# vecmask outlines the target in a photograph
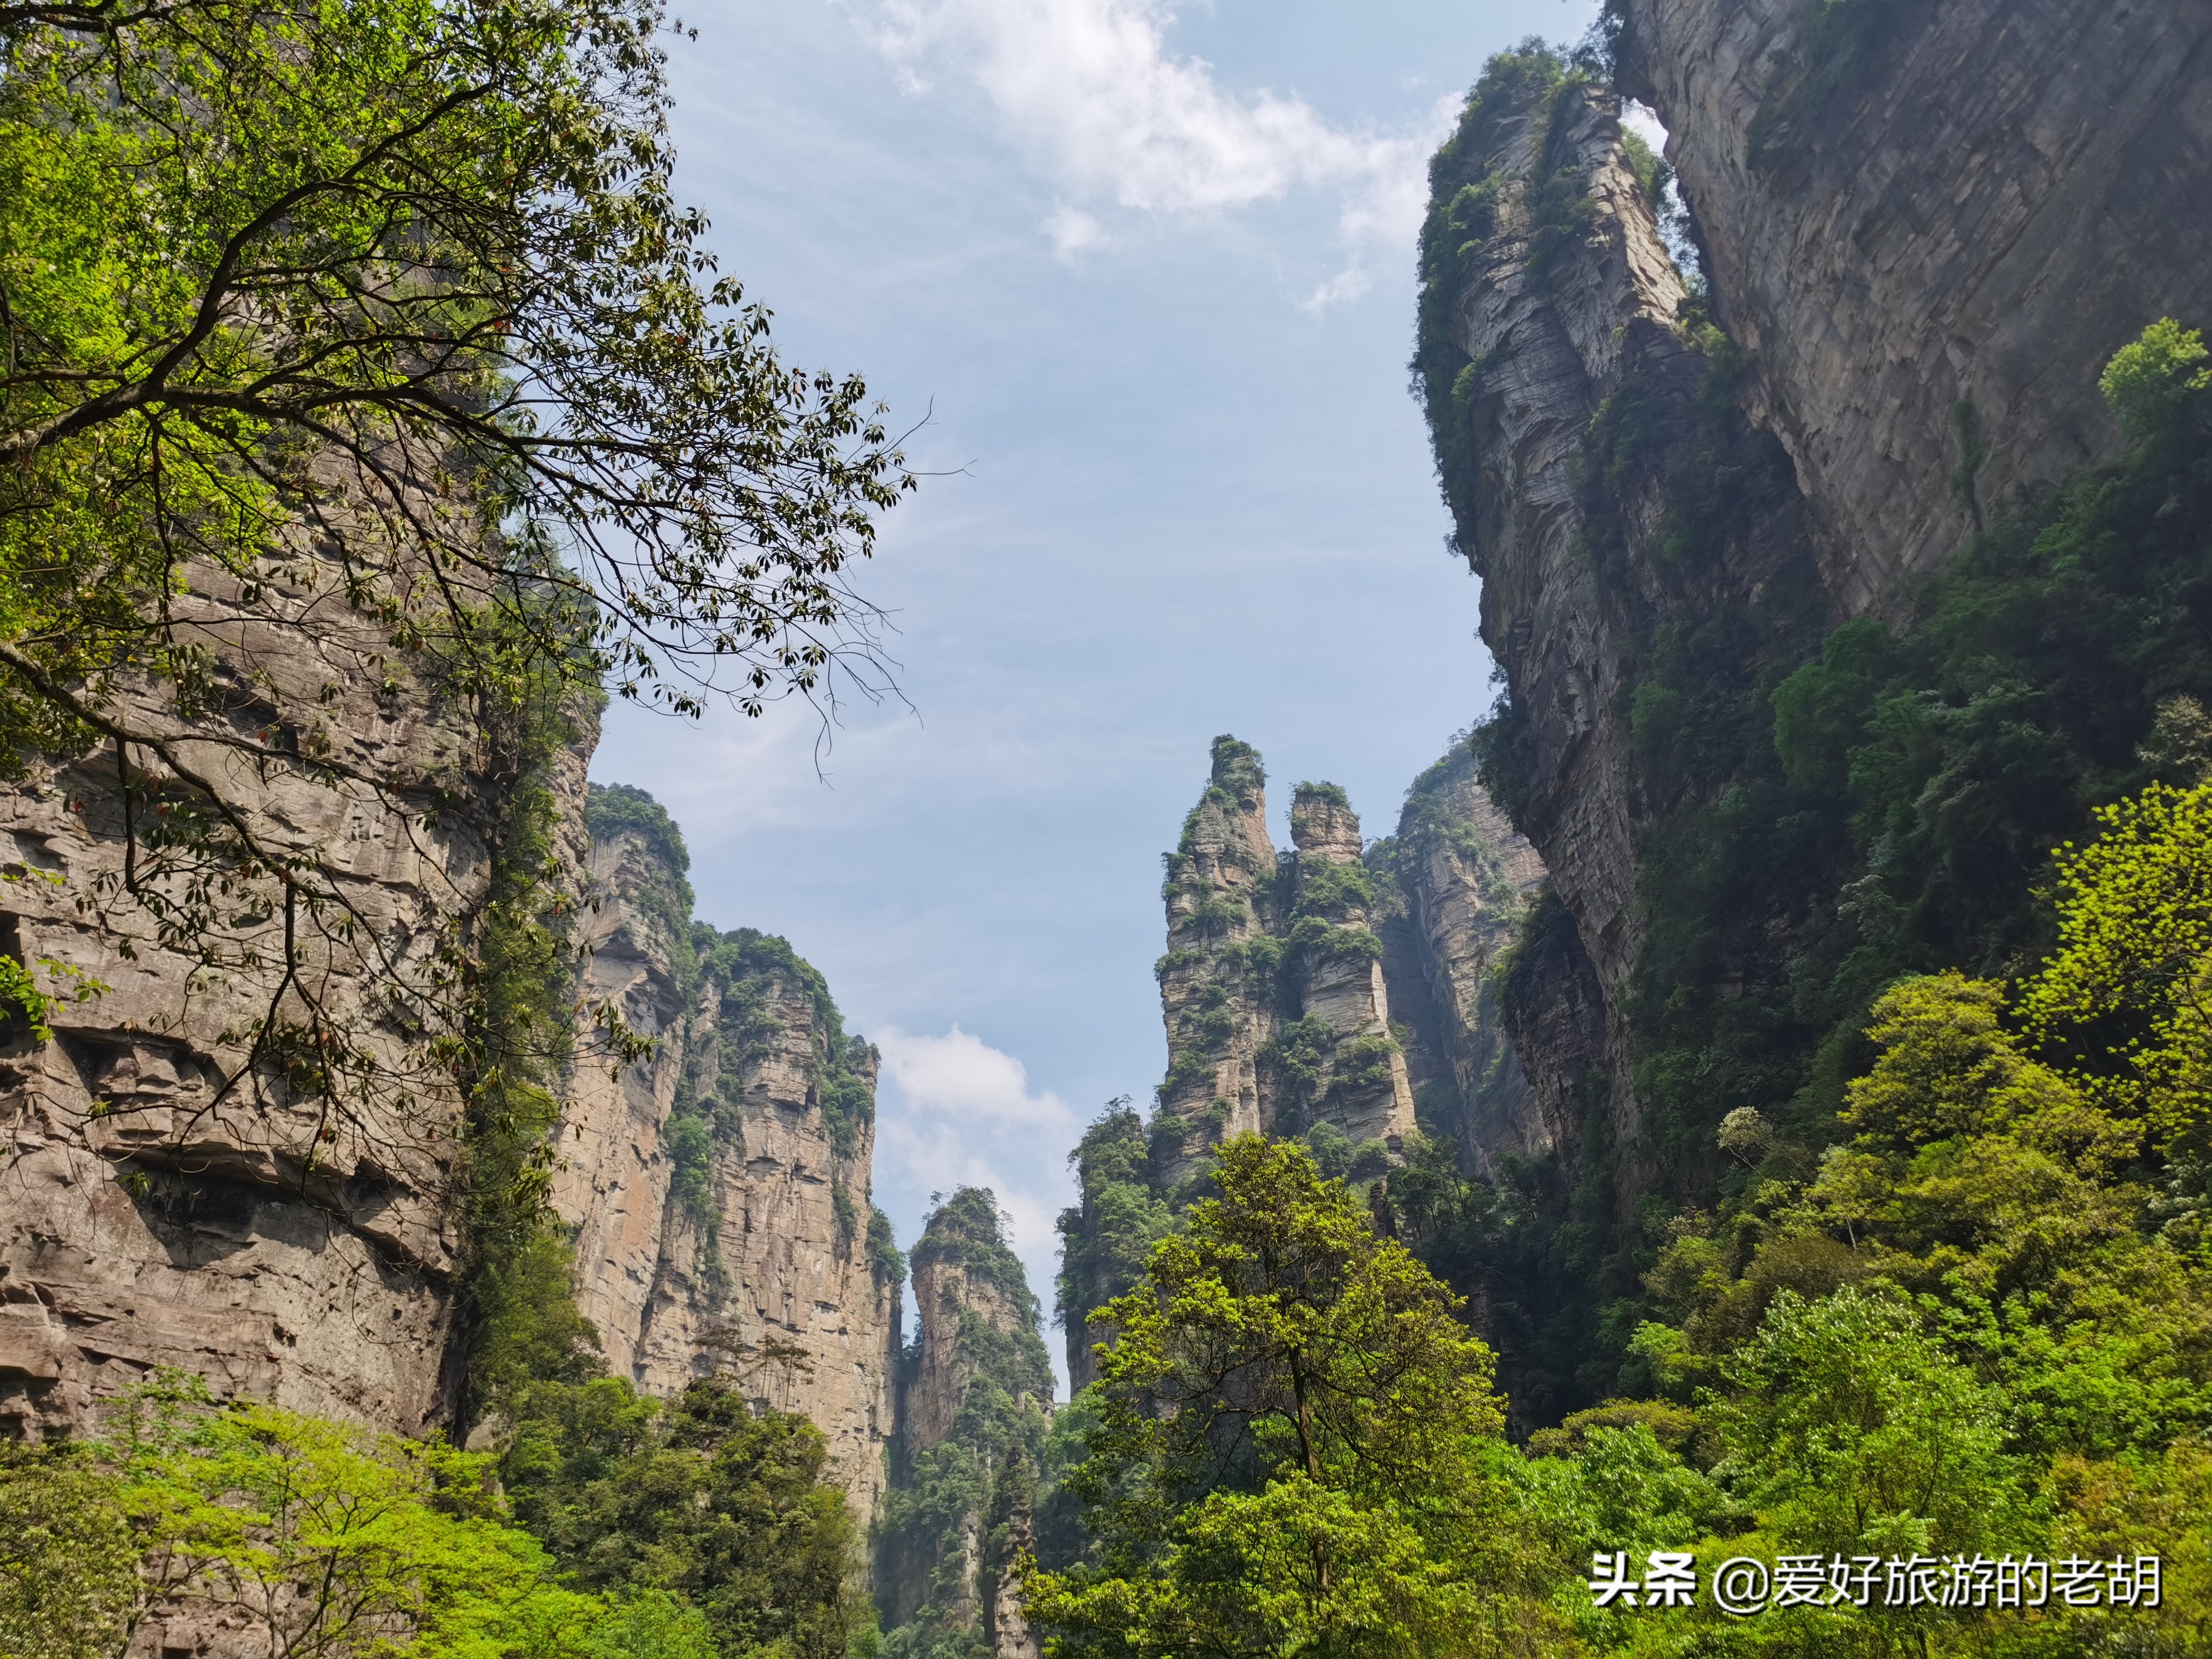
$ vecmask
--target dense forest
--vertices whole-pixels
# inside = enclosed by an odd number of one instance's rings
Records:
[[[848,580],[913,478],[859,379],[792,369],[673,191],[660,12],[642,3],[0,4],[0,769],[114,854],[67,896],[107,965],[46,951],[12,910],[0,941],[7,1064],[41,1065],[73,1009],[127,1004],[131,1084],[173,1062],[169,991],[213,1032],[148,1094],[23,1095],[19,1175],[59,1119],[145,1226],[246,1229],[250,1182],[299,1204],[294,1232],[355,1225],[400,1360],[318,1394],[272,1359],[69,1371],[37,1291],[0,1301],[36,1433],[0,1443],[0,1659],[246,1655],[371,1659],[1433,1659],[1470,1655],[2212,1655],[2212,358],[2199,318],[2139,317],[2097,381],[2112,453],[2003,501],[1982,498],[1980,416],[1954,406],[1964,544],[1864,615],[1816,603],[1813,541],[1792,542],[1740,593],[1711,575],[1774,538],[1782,452],[1749,413],[1750,360],[1692,270],[1657,370],[1606,397],[1575,436],[1576,575],[1613,606],[1638,929],[1610,1060],[1570,1080],[1577,1125],[1526,1155],[1478,1145],[1473,1088],[1407,1071],[1413,1029],[1339,1018],[1409,928],[1414,866],[1453,857],[1511,932],[1471,999],[1484,1112],[1535,1110],[1514,1054],[1590,963],[1558,879],[1522,890],[1447,790],[1480,786],[1531,842],[1547,828],[1538,712],[1515,684],[1413,792],[1399,836],[1364,847],[1342,789],[1299,786],[1291,854],[1224,899],[1216,842],[1265,783],[1257,753],[1231,738],[1167,866],[1169,1018],[1228,1048],[1238,1018],[1275,1020],[1245,1060],[1291,1107],[1273,1137],[1237,1127],[1210,1051],[1182,1050],[1147,1114],[1116,1099],[1081,1139],[1054,1297],[1078,1389],[1057,1407],[1041,1307],[989,1190],[959,1188],[905,1255],[865,1187],[877,1056],[786,940],[695,923],[682,836],[643,791],[583,787],[579,758],[608,699],[746,712],[875,662],[875,611]],[[1432,165],[1413,369],[1448,503],[1466,524],[1489,514],[1482,419],[1503,363],[1457,343],[1466,289],[1511,235],[1515,282],[1553,280],[1601,216],[1592,143],[1618,145],[1649,220],[1693,261],[1698,234],[1664,161],[1613,119],[1630,40],[1619,7],[1576,53],[1529,43],[1492,61]],[[737,1252],[765,1130],[801,1121],[822,1147],[820,1248],[884,1316],[890,1381],[855,1407],[882,1468],[859,1479],[808,1411],[817,1350],[741,1331]],[[683,1385],[651,1391],[645,1342],[586,1316],[578,1222],[556,1207],[580,1079],[654,1120],[676,1251],[636,1326],[688,1297]],[[1872,70],[1905,7],[1823,0],[1762,144]],[[666,1003],[592,990],[587,927],[621,881],[626,962]],[[27,892],[69,884],[28,852],[0,878]],[[1494,158],[1511,147],[1542,175],[1522,201]],[[909,1279],[923,1328],[896,1346]]]

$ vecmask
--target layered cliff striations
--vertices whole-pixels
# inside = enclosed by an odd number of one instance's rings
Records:
[[[1609,97],[1540,51],[1497,59],[1433,165],[1418,369],[1461,548],[1482,580],[1483,634],[1509,684],[1499,715],[1476,735],[1485,777],[1539,852],[1572,927],[1545,939],[1556,966],[1513,1006],[1525,1068],[1543,1080],[1556,1142],[1579,1101],[1602,1097],[1625,1207],[1655,1178],[1662,1153],[1645,1143],[1626,1020],[1644,941],[1645,908],[1638,890],[1638,842],[1689,799],[1717,798],[1728,786],[1669,750],[1681,709],[1727,689],[1753,685],[1805,651],[1832,613],[1818,591],[1813,544],[1786,453],[1738,409],[1739,361],[1730,343],[1703,321],[1661,238],[1652,190],[1625,141]],[[1585,1007],[1592,982],[1604,1007],[1595,1043]]]
[[[2131,577],[2068,548],[2097,515],[2060,486],[2123,497],[2142,480],[2075,470],[2112,452],[2118,435],[2097,386],[2106,361],[2162,313],[2194,325],[2212,313],[2211,226],[2170,207],[2212,195],[2212,14],[2197,7],[2100,8],[1991,0],[1614,0],[1618,82],[1535,46],[1493,59],[1432,165],[1416,370],[1461,550],[1483,580],[1483,632],[1508,690],[1474,737],[1483,781],[1550,872],[1500,981],[1500,1014],[1551,1133],[1550,1169],[1528,1216],[1573,1279],[1542,1340],[1563,1405],[1611,1388],[1652,1206],[1708,1204],[1725,1173],[1718,1122],[1746,1107],[1782,1129],[1775,1180],[1828,1145],[1868,999],[1895,973],[1954,966],[2006,974],[2037,946],[2024,890],[2053,842],[2079,832],[2081,804],[2124,783],[2169,685],[2116,642],[2154,629]],[[1662,235],[1670,171],[1619,129],[1620,90],[1656,104],[1689,212]],[[1669,237],[1704,267],[1686,283],[1668,255]],[[2087,682],[2107,719],[2074,720]],[[1955,597],[1923,606],[1939,575]]]
[[[1462,744],[1419,777],[1408,792],[1395,834],[1366,850],[1365,862],[1382,896],[1374,926],[1383,947],[1381,965],[1399,1029],[1420,1121],[1445,1127],[1460,1140],[1471,1168],[1486,1174],[1500,1154],[1530,1159],[1571,1141],[1578,1124],[1569,1094],[1547,1077],[1542,1089],[1533,1089],[1507,1033],[1498,970],[1546,878],[1541,860],[1483,791],[1470,750]]]
[[[601,898],[590,929],[585,1006],[611,998],[635,1029],[656,1039],[650,1058],[617,1070],[582,1063],[572,1083],[552,1202],[576,1235],[578,1304],[596,1328],[610,1366],[647,1392],[669,1395],[714,1370],[735,1370],[758,1404],[808,1415],[826,1436],[838,1477],[864,1518],[876,1512],[884,1483],[899,1322],[897,1263],[869,1200],[875,1073],[873,1049],[847,1034],[822,978],[781,940],[743,929],[725,935],[691,921],[683,844],[664,813],[639,791],[595,791],[593,865]]]
[[[1622,85],[1657,109],[1699,237],[1718,319],[1753,362],[1753,407],[1787,447],[1825,531],[1824,573],[1834,598],[1851,612],[1896,608],[1900,579],[1937,568],[1998,505],[2111,451],[2118,438],[2095,384],[2112,354],[2160,315],[2201,321],[2212,308],[2212,10],[2200,4],[2093,5],[2036,0],[1620,0]]]
[[[165,1365],[207,1375],[217,1389],[414,1432],[444,1419],[453,1406],[453,1282],[459,1240],[450,1223],[462,1094],[453,1076],[423,1062],[408,990],[435,978],[440,951],[462,935],[489,890],[519,762],[508,744],[485,742],[473,704],[444,697],[435,677],[395,661],[380,631],[326,616],[289,631],[226,605],[220,590],[188,595],[223,719],[203,730],[149,693],[129,710],[140,730],[171,730],[172,753],[197,775],[222,776],[240,821],[269,857],[317,864],[332,883],[324,902],[295,915],[222,863],[161,874],[157,826],[194,799],[145,750],[96,750],[68,764],[37,763],[0,796],[0,939],[19,961],[60,963],[106,988],[53,1009],[48,1037],[17,1013],[0,1048],[0,1116],[9,1140],[0,1176],[0,1420],[29,1437],[83,1428],[94,1401]],[[355,1048],[377,1069],[343,1097],[301,1081],[287,1047],[304,1040]],[[217,927],[193,938],[161,938],[156,917],[196,880],[234,880]],[[272,732],[290,759],[252,763],[228,739]],[[554,769],[556,788],[580,789],[580,768]]]

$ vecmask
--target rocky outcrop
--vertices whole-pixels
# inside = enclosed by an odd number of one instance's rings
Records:
[[[933,1211],[911,1256],[919,1328],[901,1372],[898,1446],[878,1542],[878,1595],[885,1626],[915,1628],[921,1645],[947,1638],[1002,1659],[1035,1659],[1038,1642],[1022,1615],[1012,1564],[1032,1528],[1036,1473],[1052,1406],[1052,1376],[1039,1327],[1040,1309],[1018,1260],[1008,1247],[995,1196],[987,1189],[964,1187]]]
[[[848,1036],[821,977],[781,940],[744,929],[725,935],[690,922],[686,853],[672,823],[641,791],[595,792],[592,864],[599,902],[589,928],[583,1006],[611,1000],[634,1030],[655,1040],[648,1059],[616,1068],[586,1060],[571,1085],[552,1203],[576,1235],[578,1298],[613,1370],[651,1394],[672,1395],[697,1376],[734,1368],[760,1405],[807,1414],[825,1435],[837,1475],[864,1518],[877,1512],[884,1485],[899,1334],[898,1279],[869,1200],[876,1057],[866,1042]]]
[[[1412,1088],[1402,1047],[1394,1035],[1380,944],[1368,921],[1376,895],[1364,867],[1358,820],[1335,785],[1300,785],[1291,813],[1294,853],[1279,855],[1266,830],[1265,777],[1257,752],[1227,735],[1214,740],[1211,780],[1167,863],[1165,896],[1170,949],[1158,964],[1170,1062],[1152,1127],[1155,1177],[1171,1193],[1195,1169],[1206,1147],[1236,1133],[1298,1134],[1321,1126],[1387,1160],[1416,1128]]]
[[[1809,532],[1786,453],[1737,409],[1725,341],[1698,328],[1688,294],[1660,236],[1653,201],[1624,143],[1611,97],[1536,52],[1494,64],[1434,166],[1435,196],[1424,247],[1426,283],[1421,368],[1459,544],[1482,580],[1482,635],[1507,678],[1510,696],[1480,740],[1484,765],[1539,854],[1576,939],[1552,954],[1560,977],[1528,990],[1507,1023],[1556,1044],[1547,1053],[1516,1045],[1556,1146],[1601,1098],[1623,1214],[1656,1176],[1637,1105],[1626,1015],[1644,936],[1636,890],[1638,836],[1681,803],[1666,786],[1661,705],[1632,706],[1651,660],[1705,621],[1698,648],[1708,679],[1749,683],[1802,648],[1824,617]],[[1590,1019],[1582,963],[1594,980],[1602,1017]]]
[[[206,642],[216,715],[196,725],[150,690],[125,699],[129,725],[168,734],[173,766],[142,748],[96,750],[70,763],[33,763],[0,799],[0,945],[50,984],[49,963],[104,989],[53,1008],[47,1036],[18,1012],[0,1038],[0,1424],[28,1437],[85,1427],[94,1401],[165,1365],[204,1374],[221,1394],[252,1394],[295,1409],[416,1431],[443,1419],[452,1403],[449,1336],[457,1237],[447,1222],[459,1092],[411,1041],[409,997],[487,895],[514,761],[483,740],[474,708],[441,696],[434,681],[393,660],[382,631],[323,613],[295,628],[228,604],[216,582],[180,601]],[[270,860],[298,860],[317,871],[319,902],[243,874],[206,927],[164,938],[158,905],[189,902],[193,871],[164,867],[159,825],[199,798],[177,768],[222,782],[240,823]],[[356,1052],[364,1089],[341,1093],[302,1081],[299,1044]],[[253,760],[235,742],[241,731],[273,743],[276,755]]]
[[[1670,134],[1668,151],[1695,218],[1719,320],[1753,363],[1753,410],[1786,446],[1821,524],[1829,592],[1851,613],[1894,606],[1903,578],[1940,566],[1983,516],[2010,497],[2110,451],[2118,438],[2095,385],[2111,355],[2159,316],[2212,321],[2212,216],[2177,208],[2212,198],[2212,10],[2200,4],[2085,5],[2061,0],[1624,0],[1623,83],[1656,109]]]
[[[1507,1036],[1498,968],[1545,880],[1542,861],[1481,788],[1473,756],[1462,743],[1414,781],[1395,835],[1366,851],[1366,864],[1384,898],[1376,923],[1392,1008],[1404,1023],[1403,1046],[1421,1121],[1449,1128],[1461,1141],[1469,1168],[1487,1176],[1500,1152],[1527,1159],[1542,1156],[1571,1140],[1574,1127],[1547,1097],[1535,1095]]]

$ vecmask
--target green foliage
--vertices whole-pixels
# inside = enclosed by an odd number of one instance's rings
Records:
[[[1213,738],[1210,750],[1212,787],[1223,790],[1248,808],[1257,798],[1266,781],[1266,773],[1258,750],[1226,733]]]
[[[79,1446],[0,1449],[0,1659],[105,1659],[117,1650],[139,1597],[139,1546],[133,1534],[120,1478]]]
[[[2100,376],[2100,387],[2127,437],[2138,441],[2151,441],[2203,417],[2212,391],[2212,368],[2204,366],[2210,356],[2198,330],[2185,330],[2171,318],[2155,321],[2136,340],[2117,353]]]
[[[477,940],[472,1023],[453,1050],[465,1093],[462,1186],[470,1333],[467,1410],[473,1418],[495,1407],[533,1377],[577,1380],[596,1369],[597,1336],[574,1305],[568,1240],[548,1204],[556,1127],[574,1043],[574,963],[567,937],[574,902],[562,890],[554,846],[559,810],[550,786],[555,756],[573,730],[551,688],[544,688],[522,710],[519,763]]]
[[[1042,1465],[1053,1382],[1048,1358],[1037,1327],[1039,1308],[1019,1261],[1006,1245],[996,1199],[988,1188],[962,1188],[933,1211],[911,1255],[917,1273],[937,1267],[939,1306],[924,1310],[939,1334],[951,1328],[949,1375],[963,1383],[948,1435],[935,1447],[895,1447],[892,1479],[878,1528],[878,1565],[887,1596],[919,1581],[923,1589],[919,1607],[887,1606],[885,1613],[911,1613],[884,1639],[883,1652],[895,1659],[989,1659],[978,1628],[961,1615],[960,1595],[973,1585],[965,1540],[972,1531],[985,1534],[984,1575],[1004,1566],[1004,1549],[994,1554],[988,1535],[1003,1522],[1018,1490],[1024,1504],[1034,1498],[1034,1473]],[[960,1269],[971,1291],[988,1286],[994,1297],[962,1296],[944,1269]]]
[[[1668,212],[1668,193],[1674,179],[1672,166],[1637,132],[1624,126],[1621,135],[1622,149],[1641,191],[1656,215]]]
[[[1156,1244],[1173,1226],[1170,1209],[1155,1191],[1148,1144],[1141,1119],[1124,1097],[1109,1103],[1068,1157],[1077,1176],[1079,1203],[1060,1212],[1056,1225],[1061,1242],[1061,1265],[1055,1287],[1054,1320],[1066,1331],[1072,1369],[1079,1353],[1088,1352],[1090,1339],[1085,1322],[1094,1310],[1125,1293],[1134,1285]]]
[[[1449,338],[1449,313],[1494,234],[1501,182],[1483,163],[1524,107],[1534,106],[1546,133],[1563,92],[1587,80],[1540,40],[1533,37],[1490,59],[1463,107],[1457,125],[1430,163],[1430,210],[1421,231],[1419,260],[1420,291],[1412,378],[1427,418],[1445,498],[1463,526],[1475,522],[1472,434],[1481,370]],[[1552,174],[1544,198],[1540,256],[1554,250],[1571,234],[1577,213],[1587,213],[1578,179]]]
[[[556,1659],[720,1659],[697,1613],[666,1601],[601,1596],[559,1583],[540,1545],[509,1523],[487,1459],[245,1401],[216,1407],[199,1380],[167,1371],[121,1397],[106,1437],[70,1451],[14,1456],[0,1479],[0,1499],[26,1523],[10,1547],[32,1558],[70,1548],[50,1579],[28,1575],[0,1591],[0,1619],[34,1619],[27,1638],[0,1623],[0,1650],[61,1659],[73,1652],[106,1654],[153,1609],[202,1611],[270,1652],[380,1655],[394,1659],[501,1659],[518,1650]]]
[[[1480,1467],[1480,1447],[1498,1428],[1486,1352],[1453,1319],[1453,1298],[1397,1243],[1374,1237],[1361,1208],[1298,1147],[1244,1137],[1223,1144],[1215,1178],[1221,1196],[1193,1206],[1184,1231],[1159,1243],[1138,1287],[1101,1312],[1115,1339],[1104,1353],[1087,1460],[1069,1477],[1099,1544],[1096,1564],[1055,1573],[1024,1570],[1032,1613],[1054,1627],[1056,1654],[1240,1654],[1387,1655],[1495,1652],[1528,1613],[1510,1601],[1492,1532],[1504,1492]]]
[[[823,1437],[803,1416],[754,1409],[733,1377],[697,1380],[667,1404],[640,1396],[621,1378],[533,1387],[520,1401],[514,1434],[498,1469],[518,1518],[539,1537],[578,1587],[625,1603],[655,1595],[703,1624],[720,1659],[842,1659],[872,1617],[856,1583],[861,1535],[830,1473]]]
[[[867,1246],[871,1261],[895,1290],[903,1285],[908,1276],[908,1266],[905,1255],[896,1248],[891,1220],[883,1210],[871,1203],[867,1227]]]
[[[659,10],[647,0],[452,7],[428,0],[357,0],[286,11],[222,0],[8,8],[0,15],[0,757],[76,760],[93,811],[121,830],[124,869],[83,896],[122,936],[148,939],[200,968],[260,981],[272,1013],[247,1024],[248,1058],[223,1090],[256,1104],[309,1097],[349,1115],[365,1093],[402,1114],[437,1093],[422,1074],[489,1027],[475,1002],[468,904],[426,884],[408,950],[362,904],[345,839],[294,833],[301,787],[331,817],[365,803],[410,840],[489,832],[474,806],[504,783],[510,725],[536,702],[588,702],[610,677],[621,694],[695,713],[718,694],[749,708],[872,657],[872,610],[848,588],[847,570],[872,550],[875,520],[912,483],[855,380],[792,373],[769,344],[767,313],[712,271],[699,216],[673,193]],[[207,633],[208,606],[356,674],[359,690],[428,699],[477,728],[459,753],[381,758],[340,742],[330,711],[345,683],[275,675]],[[325,957],[374,985],[398,1058],[325,1006],[289,964]]]
[[[696,968],[692,915],[695,896],[686,876],[690,860],[680,831],[664,808],[646,791],[631,786],[592,784],[588,789],[585,823],[594,842],[605,843],[627,835],[641,842],[661,867],[628,896],[631,904],[659,922],[679,984],[688,989]]]

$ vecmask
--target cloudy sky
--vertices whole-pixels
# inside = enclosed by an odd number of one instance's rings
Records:
[[[1406,785],[1490,699],[1472,577],[1450,556],[1419,416],[1406,390],[1424,162],[1488,54],[1530,33],[1571,40],[1589,23],[1595,0],[689,0],[673,69],[684,189],[708,210],[722,264],[775,311],[778,342],[799,363],[864,373],[900,425],[925,420],[908,449],[930,479],[890,520],[861,586],[893,614],[902,702],[849,703],[825,753],[805,708],[683,723],[613,710],[592,775],[651,790],[685,830],[703,920],[781,933],[824,973],[848,1020],[884,1053],[876,1194],[910,1244],[933,1194],[970,1181],[994,1188],[1047,1304],[1068,1147],[1109,1097],[1146,1101],[1165,1064],[1152,962],[1164,947],[1158,860],[1205,781],[1208,740],[1226,731],[1258,745],[1269,765],[1279,842],[1290,785],[1305,777],[1343,783],[1374,836],[1390,830]]]

